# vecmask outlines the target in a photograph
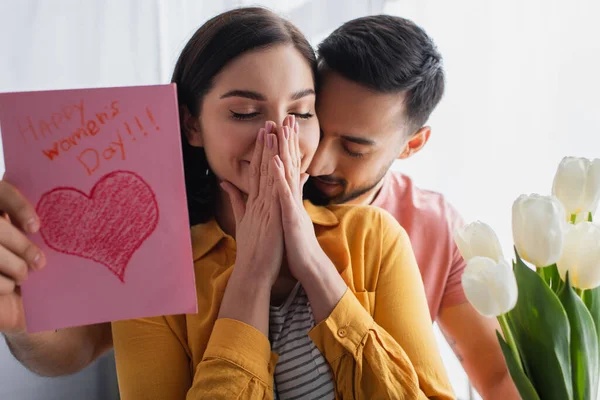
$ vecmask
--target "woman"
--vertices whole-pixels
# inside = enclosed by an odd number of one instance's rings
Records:
[[[309,43],[293,25],[263,8],[246,8],[223,13],[202,26],[183,49],[173,76],[179,95],[186,181],[191,223],[199,312],[195,314],[141,319],[113,323],[113,336],[122,399],[221,398],[225,399],[360,398],[412,399],[429,397],[452,398],[432,332],[423,289],[408,238],[392,218],[376,208],[341,206],[322,208],[301,201],[305,172],[319,142],[319,126],[314,114],[316,61]]]

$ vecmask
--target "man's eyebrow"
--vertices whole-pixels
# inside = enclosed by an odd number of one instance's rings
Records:
[[[222,99],[230,97],[239,97],[246,98],[258,101],[264,101],[266,100],[265,96],[257,92],[246,90],[232,90],[220,96],[220,99]]]
[[[295,101],[307,96],[314,95],[315,95],[315,91],[312,89],[304,89],[293,94],[291,98],[291,99]]]
[[[347,141],[361,145],[373,146],[377,143],[374,140],[360,137],[358,137],[345,135],[341,135],[342,138]]]

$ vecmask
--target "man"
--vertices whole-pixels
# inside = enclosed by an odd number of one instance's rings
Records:
[[[421,149],[428,141],[432,129],[424,125],[443,94],[444,82],[441,58],[429,37],[410,21],[395,17],[377,16],[363,18],[346,23],[320,45],[320,90],[317,107],[322,130],[322,139],[309,171],[314,178],[307,184],[306,195],[316,203],[335,203],[372,204],[386,209],[396,217],[409,234],[421,269],[432,319],[437,320],[478,391],[487,399],[510,399],[518,396],[507,372],[495,335],[497,325],[494,320],[483,318],[467,303],[459,283],[464,264],[452,239],[453,229],[461,224],[460,217],[441,195],[421,190],[414,186],[408,177],[388,171],[394,159],[406,159]],[[30,335],[22,332],[22,309],[18,291],[0,297],[0,329],[6,332],[7,342],[16,358],[33,371],[42,375],[53,376],[76,372],[92,362],[112,346],[109,324],[103,324]],[[7,211],[15,224],[27,232],[28,222],[35,219],[34,209],[6,182],[0,182],[0,209]],[[24,255],[28,249],[19,249]]]
[[[423,30],[409,20],[390,16],[373,16],[351,21],[340,27],[319,45],[319,75],[321,79],[317,103],[317,113],[321,127],[321,142],[308,171],[311,176],[304,194],[315,203],[371,204],[385,209],[393,215],[406,230],[411,240],[423,280],[432,320],[437,322],[478,392],[486,399],[518,399],[519,395],[508,373],[495,333],[500,328],[496,320],[481,316],[466,300],[461,283],[461,277],[465,264],[453,240],[454,229],[462,225],[461,218],[440,194],[418,189],[407,176],[390,171],[393,160],[408,158],[422,149],[430,138],[431,128],[424,124],[442,97],[444,89],[444,76],[441,57],[432,41]]]

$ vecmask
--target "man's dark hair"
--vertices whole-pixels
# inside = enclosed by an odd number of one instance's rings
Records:
[[[442,97],[444,90],[444,72],[442,66],[442,58],[434,43],[424,30],[408,19],[386,15],[379,15],[360,18],[347,22],[337,29],[318,46],[319,72],[333,71],[352,81],[381,93],[405,93],[406,112],[411,128],[411,133],[423,126]]]

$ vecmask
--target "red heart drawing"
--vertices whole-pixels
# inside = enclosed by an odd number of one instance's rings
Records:
[[[42,195],[36,209],[41,220],[41,234],[46,244],[51,248],[61,253],[72,255],[95,261],[104,265],[123,282],[126,268],[132,256],[155,229],[158,223],[159,211],[154,192],[148,184],[137,174],[127,171],[115,171],[102,177],[93,187],[89,196],[76,188],[58,187]]]

